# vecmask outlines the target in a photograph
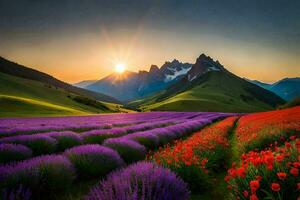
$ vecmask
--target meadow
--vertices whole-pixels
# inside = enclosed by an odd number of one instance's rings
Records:
[[[220,113],[216,112],[157,112],[108,114],[85,116],[30,118],[12,118],[0,119],[0,180],[1,198],[13,200],[26,199],[49,199],[70,200],[74,199],[97,200],[126,200],[137,199],[158,200],[215,199],[296,199],[300,197],[300,180],[299,176],[300,160],[300,106],[281,110],[249,114]]]

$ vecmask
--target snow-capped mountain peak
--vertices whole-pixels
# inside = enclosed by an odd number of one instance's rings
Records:
[[[167,82],[171,81],[179,77],[180,76],[187,74],[187,73],[191,68],[191,66],[187,67],[183,67],[178,70],[176,69],[178,68],[174,68],[168,67],[168,70],[172,73],[166,74],[165,73],[165,77],[164,81]]]
[[[161,71],[164,75],[164,80],[165,82],[169,82],[179,78],[188,73],[192,66],[192,64],[188,63],[183,63],[178,61],[178,60],[175,59],[171,62],[165,62],[165,63],[160,69]]]

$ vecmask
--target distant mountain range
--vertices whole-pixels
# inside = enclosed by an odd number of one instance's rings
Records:
[[[276,94],[282,98],[288,101],[290,101],[300,97],[300,77],[295,77],[297,78],[286,78],[276,82],[272,84],[265,83],[255,80],[253,80],[245,79],[255,84]]]
[[[182,78],[165,89],[149,97],[131,102],[127,105],[130,107],[138,108],[142,110],[154,110],[195,111],[215,111],[238,112],[249,112],[273,109],[279,105],[282,105],[285,101],[275,94],[267,90],[249,82],[231,73],[223,65],[202,53],[191,68]]]
[[[89,113],[119,111],[124,108],[117,104],[121,102],[131,109],[145,110],[186,111],[212,111],[235,112],[251,112],[275,109],[278,105],[282,105],[286,102],[277,95],[270,91],[272,87],[267,84],[260,83],[256,81],[252,83],[235,75],[229,71],[219,62],[204,54],[201,54],[194,64],[180,62],[176,59],[170,62],[166,62],[160,67],[152,65],[149,71],[144,71],[134,72],[126,71],[123,73],[114,73],[100,80],[93,80],[83,81],[73,86],[42,72],[23,66],[0,57],[0,105],[6,105],[7,113],[14,113],[9,111],[15,109],[24,111],[30,106],[34,112],[40,114],[42,109],[48,114],[50,109],[52,113]],[[275,87],[282,88],[286,85],[279,82]]]
[[[240,112],[247,112],[267,110],[275,108],[277,105],[281,105],[286,102],[275,94],[263,88],[244,80],[228,71],[223,65],[202,53],[197,59],[195,64],[183,63],[175,59],[171,62],[167,62],[159,68],[155,65],[151,66],[149,71],[141,71],[137,73],[133,72],[127,71],[122,74],[114,73],[98,81],[84,81],[75,85],[91,90],[108,94],[127,103],[127,107],[144,110],[164,110],[187,111],[217,111]]]
[[[139,71],[138,73],[127,71],[121,74],[117,73],[114,73],[100,80],[96,81],[83,81],[74,85],[97,92],[108,94],[122,101],[126,102],[151,95],[169,86],[184,76],[191,68],[193,64],[186,63],[182,63],[177,60],[173,60],[172,62],[166,62],[159,68],[158,66],[154,65],[151,66],[149,71]]]
[[[124,102],[128,102],[127,106],[131,108],[137,108],[143,110],[164,110],[187,111],[209,111],[248,112],[272,109],[279,105],[283,104],[285,101],[273,93],[254,84],[250,83],[228,71],[223,65],[202,53],[197,59],[195,64],[183,63],[175,59],[171,62],[166,62],[160,68],[153,64],[148,71],[141,71],[137,73],[133,72],[127,71],[122,74],[114,73],[98,81],[84,81],[75,85],[94,91],[110,95]]]

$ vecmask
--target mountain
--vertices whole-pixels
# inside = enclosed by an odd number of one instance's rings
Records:
[[[279,81],[273,84],[272,85],[269,89],[271,91],[280,96],[284,99],[289,101],[294,99],[298,97],[300,97],[300,79],[299,77],[297,78],[286,78]]]
[[[86,81],[81,81],[77,83],[76,83],[72,85],[80,88],[85,88],[87,86],[92,84],[96,82],[98,80],[84,80]]]
[[[139,71],[138,73],[134,72],[126,71],[122,74],[114,73],[102,79],[84,87],[85,88],[94,91],[104,93],[126,102],[132,100],[145,97],[155,93],[164,89],[180,79],[190,70],[192,65],[188,63],[182,63],[177,60],[173,60],[172,62],[167,62],[163,64],[160,68],[158,66],[154,65],[151,66],[149,71]]]
[[[0,117],[41,116],[79,115],[83,115],[97,113],[105,113],[122,111],[126,112],[129,110],[123,110],[120,105],[116,104],[99,101],[89,96],[79,93],[86,90],[83,89],[77,90],[77,88],[69,85],[67,89],[59,87],[57,85],[67,86],[68,84],[58,80],[44,73],[39,72],[2,59],[0,63]],[[94,97],[108,97],[105,95],[99,94],[88,91],[84,94],[91,94],[96,96]],[[57,82],[56,86],[49,84]],[[24,79],[20,76],[29,77]],[[31,79],[38,79],[39,81]],[[14,74],[18,76],[10,75]]]
[[[296,98],[299,98],[300,96],[300,78],[298,77],[294,78],[286,78],[276,82],[272,84],[269,84],[263,83],[259,81],[253,80],[248,80],[251,82],[259,86],[271,91],[279,96],[284,99],[288,101],[290,101]]]
[[[76,87],[64,82],[57,79],[45,73],[23,66],[0,57],[0,72],[19,77],[23,78],[37,81],[54,86],[79,95],[83,95],[92,98],[96,100],[104,101],[106,102],[119,103],[119,101],[111,97],[110,96],[80,88]]]
[[[192,66],[192,64],[188,63],[182,63],[175,59],[171,62],[166,62],[161,66],[160,71],[162,72],[165,83],[166,82],[174,81],[174,80],[182,78],[191,68]]]
[[[265,83],[257,80],[252,80],[245,78],[244,77],[245,80],[261,87],[265,89],[269,90],[272,85],[272,84]]]
[[[300,97],[299,97],[297,98],[296,98],[291,101],[290,101],[283,105],[278,108],[282,109],[289,108],[297,106],[300,106]]]
[[[129,103],[128,106],[138,108],[144,110],[161,110],[165,111],[169,110],[176,111],[212,111],[235,112],[250,112],[274,109],[278,105],[282,105],[285,101],[273,93],[247,81],[231,73],[223,65],[202,53],[187,74],[178,81],[159,93],[146,98]]]

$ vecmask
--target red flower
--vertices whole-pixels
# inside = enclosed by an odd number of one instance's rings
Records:
[[[267,165],[267,169],[270,170],[274,169],[273,168],[273,166],[274,165],[271,164]]]
[[[235,178],[236,176],[236,170],[232,168],[228,170],[228,174],[232,177]]]
[[[276,183],[272,183],[271,185],[271,189],[276,192],[279,192],[280,190],[280,184]]]
[[[295,168],[299,168],[300,166],[300,162],[294,162],[293,165]]]
[[[246,176],[245,169],[244,167],[241,167],[236,170],[238,171],[236,171],[239,176],[243,178]]]
[[[250,200],[259,200],[257,196],[255,195],[257,194],[253,194],[250,196]]]
[[[290,136],[290,140],[295,140],[296,138],[296,136],[294,135],[292,136]]]
[[[299,175],[299,169],[292,167],[294,168],[291,168],[290,172],[294,177],[295,175],[295,177]]]
[[[207,157],[206,159],[205,157],[201,162],[201,166],[205,166],[208,161]]]
[[[227,182],[229,181],[231,177],[227,175],[226,177],[225,175],[224,181]]]
[[[300,190],[300,183],[297,183],[297,190]]]
[[[249,194],[247,190],[246,189],[243,193],[244,197],[246,197],[247,198]]]
[[[274,158],[272,153],[270,153],[270,154],[265,156],[265,163],[268,165],[272,165],[274,161]]]
[[[278,174],[277,172],[277,175],[280,180],[284,180],[286,178],[287,174],[283,172],[279,172]]]
[[[282,162],[284,160],[284,156],[282,155],[278,155],[277,154],[276,159],[278,162]]]
[[[261,181],[262,180],[262,176],[258,175],[255,177],[258,181]]]
[[[287,148],[291,148],[291,144],[288,142],[286,142],[285,145]]]
[[[257,189],[258,189],[260,185],[258,180],[252,180],[254,181],[250,181],[250,186],[252,194],[253,193],[255,193]]]

